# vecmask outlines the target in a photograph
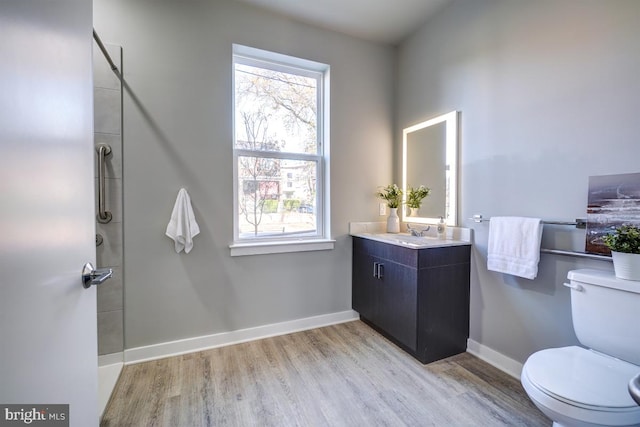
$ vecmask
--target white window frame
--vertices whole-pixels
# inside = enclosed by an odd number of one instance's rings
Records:
[[[333,249],[335,241],[330,237],[329,156],[329,65],[245,46],[233,44],[232,80],[233,148],[233,225],[234,229],[233,242],[230,246],[231,256],[324,250]],[[235,63],[306,76],[316,79],[318,85],[317,128],[317,152],[313,154],[300,153],[264,152],[236,148],[235,121]],[[244,239],[240,238],[239,225],[238,156],[257,156],[265,158],[310,161],[315,161],[317,178],[316,187],[316,236],[281,236]]]

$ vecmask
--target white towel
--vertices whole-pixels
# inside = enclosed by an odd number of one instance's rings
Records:
[[[487,268],[491,270],[514,275],[533,280],[537,275],[540,256],[540,248],[542,233],[542,221],[538,218],[508,217],[492,217],[490,221]]]
[[[195,218],[191,203],[190,198],[186,190],[183,188],[179,190],[172,214],[166,230],[166,235],[175,241],[175,252],[179,253],[184,249],[185,253],[189,253],[193,247],[193,237],[199,234],[200,230]]]

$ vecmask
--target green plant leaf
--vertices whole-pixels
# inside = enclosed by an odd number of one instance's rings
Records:
[[[602,240],[607,247],[613,251],[618,252],[637,254],[640,254],[640,230],[638,227],[631,225],[624,225],[617,228],[614,232],[602,237]]]

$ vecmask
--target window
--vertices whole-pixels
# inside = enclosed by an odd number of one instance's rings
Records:
[[[329,243],[328,204],[328,180],[326,176],[328,156],[328,148],[326,127],[328,117],[328,66],[314,62],[242,46],[234,45],[233,65],[234,89],[234,243],[231,247],[232,255],[274,252],[268,246],[277,246],[276,252],[286,252],[282,245],[295,244],[291,251],[326,249],[333,246],[319,243]],[[268,248],[257,251],[255,247]]]

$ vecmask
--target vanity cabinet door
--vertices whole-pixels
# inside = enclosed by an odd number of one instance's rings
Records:
[[[400,343],[414,351],[417,347],[417,339],[416,335],[417,325],[417,271],[418,270],[385,260],[382,265],[384,273],[381,279],[379,303],[380,320],[377,325]]]
[[[352,290],[352,308],[360,314],[364,318],[375,323],[379,320],[380,316],[379,312],[380,282],[375,276],[375,264],[381,260],[362,251],[354,250],[353,255]]]
[[[395,248],[383,243],[354,238],[352,285],[352,308],[359,313],[362,319],[383,331],[394,340],[410,349],[415,351],[417,344],[416,332],[417,328],[417,270],[382,257]]]
[[[418,282],[418,306],[417,357],[424,363],[428,363],[466,351],[467,341],[469,335],[470,255],[470,246],[461,246],[457,247],[432,250],[431,260],[442,260],[437,267],[424,268],[419,271]]]

